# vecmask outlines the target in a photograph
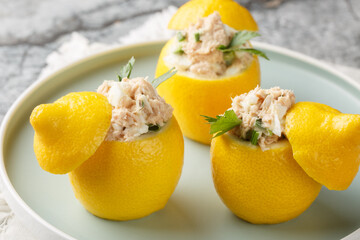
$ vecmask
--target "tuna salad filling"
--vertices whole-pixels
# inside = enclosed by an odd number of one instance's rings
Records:
[[[258,87],[249,92],[233,98],[232,106],[231,108],[235,113],[238,118],[242,120],[241,124],[232,129],[231,133],[243,139],[250,140],[252,137],[254,141],[254,136],[262,150],[267,150],[269,145],[278,141],[282,137],[284,132],[285,116],[287,112],[295,103],[295,94],[290,90],[286,90],[276,87],[269,89],[262,89]]]
[[[170,67],[175,67],[178,71],[198,77],[213,79],[220,77],[238,74],[248,68],[252,62],[253,58],[252,52],[244,51],[237,51],[241,48],[250,48],[249,38],[244,39],[244,41],[240,41],[238,46],[232,41],[239,32],[222,23],[221,18],[218,12],[217,11],[205,18],[200,18],[197,23],[191,25],[185,30],[177,32],[176,38],[173,43],[168,54],[164,59],[165,63]],[[228,48],[232,45],[238,50],[232,50]],[[259,35],[255,33],[254,37]]]
[[[163,126],[171,119],[173,108],[163,100],[157,93],[154,87],[144,78],[139,77],[130,79],[125,77],[120,81],[105,80],[102,85],[98,86],[97,92],[106,96],[112,107],[112,114],[111,125],[105,140],[110,141],[132,141],[137,137],[150,131],[156,131]]]
[[[283,137],[285,125],[285,116],[287,112],[295,103],[295,94],[290,90],[280,89],[278,86],[270,89],[262,89],[257,87],[254,89],[247,93],[237,96],[232,99],[232,107],[226,111],[223,115],[216,116],[216,118],[204,116],[206,121],[210,124],[210,134],[215,134],[214,137],[219,136],[227,132],[238,137],[238,138],[249,141],[254,145],[259,145],[263,151],[268,150],[270,145],[277,142]]]

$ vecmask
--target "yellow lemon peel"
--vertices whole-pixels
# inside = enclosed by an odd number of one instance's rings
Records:
[[[290,109],[286,116],[285,133],[292,147],[295,159],[308,175],[331,190],[344,190],[348,188],[358,172],[360,161],[360,115],[350,114],[344,114],[335,109],[323,104],[311,102],[299,102]]]
[[[128,142],[110,141],[104,141],[93,156],[69,174],[70,180],[76,196],[86,209],[98,217],[115,220],[128,220],[140,218],[150,214],[164,207],[174,190],[180,177],[183,163],[184,145],[182,134],[174,116],[159,132],[145,134],[140,139]]]
[[[58,174],[64,174],[73,170],[93,155],[104,139],[110,126],[112,108],[107,99],[103,95],[92,92],[76,92],[67,95],[50,104],[41,104],[34,109],[30,117],[30,122],[35,131],[34,142],[34,151],[40,166],[45,170],[51,173]]]
[[[224,134],[212,140],[211,147],[211,154],[213,181],[218,194],[227,207],[237,216],[249,222],[256,224],[273,224],[287,221],[296,217],[306,210],[316,198],[321,189],[321,185],[308,176],[297,163],[293,158],[290,143],[285,139],[272,145],[271,149],[263,152],[258,146],[254,146],[249,142],[240,140],[235,137],[228,134]]]
[[[260,84],[260,68],[258,58],[254,55],[253,61],[248,68],[238,75],[211,80],[201,79],[195,79],[178,73],[160,85],[157,89],[158,93],[174,108],[174,114],[178,120],[182,131],[185,136],[196,141],[206,144],[210,144],[212,136],[209,133],[210,127],[200,115],[215,116],[224,113],[231,105],[231,98],[251,90]],[[175,39],[173,38],[163,47],[158,62],[156,70],[156,77],[170,70],[164,61],[164,57],[169,53],[172,43]]]
[[[186,28],[190,25],[198,21],[198,18],[206,17],[211,14],[215,11],[219,12],[223,23],[237,30],[242,30],[257,31],[258,29],[257,24],[248,10],[240,5],[236,2],[232,0],[192,0],[181,6],[171,19],[168,25],[169,29],[181,30]]]

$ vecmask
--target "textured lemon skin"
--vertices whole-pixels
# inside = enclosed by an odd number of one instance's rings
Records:
[[[291,147],[287,140],[282,140],[269,150],[263,152],[258,146],[254,146],[247,142],[239,140],[232,136],[226,134],[212,140],[211,147],[211,154],[213,181],[218,194],[227,207],[237,216],[249,222],[256,224],[273,224],[287,221],[296,217],[306,210],[316,198],[321,189],[321,185],[309,177],[293,159]]]
[[[103,141],[110,126],[112,109],[107,99],[103,95],[92,92],[75,92],[67,95],[50,104],[41,104],[34,109],[30,117],[30,122],[35,131],[34,142],[34,151],[39,164],[43,169],[51,173],[58,174],[64,174],[71,171],[80,165],[92,155]]]
[[[196,79],[188,77],[184,75],[176,74],[172,77],[161,84],[157,89],[158,93],[174,108],[174,114],[179,122],[182,131],[185,136],[196,141],[206,144],[210,144],[212,136],[209,133],[210,127],[201,115],[214,116],[224,113],[227,109],[231,107],[231,98],[254,89],[258,85],[260,85],[260,68],[258,58],[254,57],[252,64],[245,71],[238,75],[232,77],[216,79]],[[163,59],[167,54],[174,39],[171,39],[164,47],[160,54],[156,70],[156,76],[160,76],[169,70]]]
[[[179,9],[174,15],[170,21],[168,27],[170,29],[181,30],[187,28],[189,25],[198,21],[198,18],[205,17],[211,14],[215,11],[219,12],[222,22],[233,28],[237,30],[244,30],[257,31],[258,29],[257,25],[255,21],[248,10],[232,0],[192,0],[183,5]]]
[[[286,116],[285,133],[292,147],[295,159],[308,175],[331,190],[344,190],[348,188],[358,172],[360,160],[360,115],[350,114],[344,114],[335,109],[323,104],[311,102],[299,102],[290,109]]]
[[[109,141],[104,141],[94,155],[80,166],[69,174],[70,180],[76,197],[88,211],[97,216],[102,218],[114,220],[130,220],[143,217],[163,208],[173,192],[177,184],[181,174],[183,163],[184,146],[183,137],[180,129],[174,116],[160,132],[151,134],[141,139],[129,142]]]

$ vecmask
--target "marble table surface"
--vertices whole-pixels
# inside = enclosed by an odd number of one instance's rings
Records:
[[[78,31],[92,41],[108,43],[114,42],[129,31],[145,22],[148,16],[170,5],[179,6],[186,2],[185,0],[89,0],[85,1],[63,0],[0,0],[0,123],[8,109],[14,101],[30,84],[36,80],[41,70],[44,66],[47,55],[58,48],[64,41],[68,40],[71,32]],[[243,5],[249,8],[258,24],[263,36],[258,40],[295,50],[327,62],[360,68],[360,0],[328,0],[324,1],[304,0],[239,0]]]

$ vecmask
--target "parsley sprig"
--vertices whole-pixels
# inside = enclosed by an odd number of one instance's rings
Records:
[[[235,127],[240,125],[242,122],[242,120],[238,118],[234,111],[232,110],[228,110],[223,114],[225,115],[220,115],[216,116],[216,118],[211,117],[202,115],[205,119],[210,125],[210,134],[215,134],[213,138],[217,137],[229,131]]]
[[[173,76],[175,74],[176,74],[177,71],[174,66],[173,68],[172,68],[168,71],[160,76],[152,80],[151,83],[154,88],[156,88],[162,83]]]
[[[243,46],[246,42],[252,39],[252,38],[260,36],[260,34],[256,32],[252,31],[243,30],[236,33],[228,46],[222,45],[220,45],[217,49],[221,51],[225,54],[226,53],[235,53],[233,52],[239,51],[248,52],[254,55],[257,55],[266,59],[269,60],[269,59],[265,53],[257,49],[251,48],[247,48]]]
[[[133,57],[131,57],[127,64],[121,67],[120,72],[118,75],[118,78],[120,82],[121,82],[123,78],[129,78],[131,74],[135,62],[135,58]],[[167,72],[160,76],[156,78],[151,81],[150,82],[154,88],[156,88],[162,83],[171,77],[175,74],[176,74],[177,70],[173,67]]]
[[[133,55],[126,65],[122,66],[121,70],[120,68],[120,73],[117,75],[120,82],[121,82],[123,78],[129,78],[131,74],[135,61],[135,57],[134,59]]]
[[[233,110],[228,110],[223,114],[225,115],[219,115],[214,118],[212,117],[201,115],[210,125],[210,134],[216,134],[212,137],[214,138],[224,134],[237,126],[241,125],[242,121],[243,120],[239,119]],[[251,144],[256,145],[258,144],[258,140],[261,135],[260,131],[253,130],[249,130],[246,134],[246,136],[245,140],[249,140]],[[259,128],[264,129],[266,129],[261,126],[261,119],[259,119],[255,122],[255,126]]]

